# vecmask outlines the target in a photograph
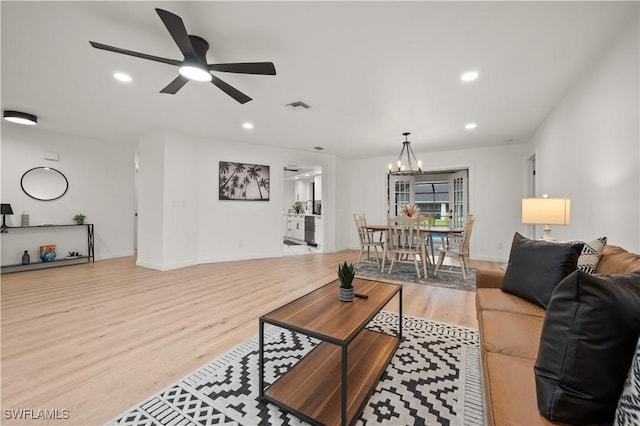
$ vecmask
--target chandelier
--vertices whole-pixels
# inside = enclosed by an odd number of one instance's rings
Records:
[[[408,140],[409,132],[406,132],[402,135],[406,137],[401,151],[396,162],[395,167],[391,162],[388,166],[388,173],[392,175],[416,175],[423,174],[422,167],[422,162],[417,160]],[[417,170],[414,170],[413,166],[417,166]]]

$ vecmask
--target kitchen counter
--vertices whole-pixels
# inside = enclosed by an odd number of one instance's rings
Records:
[[[301,214],[291,213],[285,213],[282,215],[286,216],[295,217],[299,217],[312,216],[320,218],[323,216],[321,215],[315,214],[299,213]]]

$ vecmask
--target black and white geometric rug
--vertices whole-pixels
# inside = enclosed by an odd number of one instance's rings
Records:
[[[381,272],[375,261],[362,261],[356,268],[356,276],[386,282],[401,284],[405,282],[422,284],[468,291],[476,291],[475,274],[475,268],[467,268],[467,279],[463,279],[460,268],[456,266],[444,266],[439,271],[437,276],[433,276],[435,267],[432,265],[428,265],[428,275],[426,279],[424,277],[418,278],[416,272],[414,262],[396,262],[391,273],[388,272],[389,266],[389,262],[385,262],[385,272]],[[424,270],[420,269],[422,275]]]
[[[407,316],[403,316],[403,340],[356,424],[361,425],[483,425],[484,421],[480,366],[477,330]],[[106,425],[306,425],[303,421],[271,404],[263,404],[258,401],[258,340],[256,336],[112,420]],[[317,344],[317,340],[276,327],[265,329],[265,384],[271,384]],[[380,331],[392,332],[397,330],[397,315],[382,310],[367,327]]]

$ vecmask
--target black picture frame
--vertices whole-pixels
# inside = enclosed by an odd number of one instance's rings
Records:
[[[270,166],[255,164],[224,161],[219,161],[219,200],[248,201],[269,201],[270,195]]]

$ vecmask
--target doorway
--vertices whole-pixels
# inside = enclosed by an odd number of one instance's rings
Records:
[[[322,167],[317,165],[286,165],[284,169],[283,214],[282,249],[284,255],[295,254],[308,254],[322,251],[324,237],[323,232],[322,201]]]
[[[434,218],[437,225],[448,225],[451,220],[455,227],[463,227],[469,210],[468,203],[469,174],[467,169],[458,169],[445,171],[428,172],[418,175],[404,176],[388,175],[388,213],[392,215],[401,215],[403,206],[407,204],[415,204],[419,209],[420,215],[425,216],[430,213]]]

